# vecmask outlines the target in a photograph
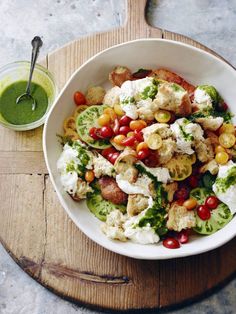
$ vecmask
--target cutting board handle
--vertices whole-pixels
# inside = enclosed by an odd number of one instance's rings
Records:
[[[137,25],[144,27],[144,26],[148,27],[148,25],[145,16],[145,10],[147,2],[147,0],[126,0],[127,6],[126,5],[127,8],[126,13],[127,11],[126,18],[125,27],[129,27],[133,28],[136,27],[137,29]]]

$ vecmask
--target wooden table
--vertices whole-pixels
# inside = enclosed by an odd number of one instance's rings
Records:
[[[108,251],[94,243],[84,235],[80,231],[69,218],[59,203],[50,181],[44,161],[42,150],[42,127],[31,131],[23,132],[16,132],[0,127],[0,178],[1,196],[0,221],[0,240],[9,253],[22,269],[40,283],[62,297],[91,307],[117,310],[136,309],[149,309],[170,306],[191,300],[207,292],[233,275],[236,269],[236,239],[216,250],[196,256],[165,261],[150,261],[136,260],[118,255]],[[146,22],[144,14],[145,10],[146,0],[127,0],[127,19],[124,26],[111,31],[77,40],[48,55],[42,63],[54,74],[58,87],[61,89],[72,73],[86,60],[97,52],[116,44],[138,38],[153,37],[170,39],[187,43],[205,50],[211,51],[200,44],[184,36],[149,26]]]

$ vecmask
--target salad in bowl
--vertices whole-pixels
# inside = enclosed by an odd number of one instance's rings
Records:
[[[190,238],[197,234],[203,236],[212,234],[223,228],[230,222],[236,211],[236,145],[235,128],[231,120],[232,116],[223,98],[214,86],[206,85],[193,86],[177,74],[165,69],[140,69],[134,72],[125,66],[117,66],[109,73],[110,87],[106,90],[101,86],[89,87],[86,94],[76,90],[74,94],[75,109],[65,120],[63,125],[64,133],[60,135],[62,151],[57,163],[57,170],[60,176],[60,184],[76,203],[85,200],[88,208],[101,225],[101,232],[110,239],[125,242],[130,241],[141,244],[155,244],[161,241],[166,248],[176,249],[188,242]]]

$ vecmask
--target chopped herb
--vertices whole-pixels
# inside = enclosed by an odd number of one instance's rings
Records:
[[[174,91],[185,91],[184,88],[179,85],[175,83],[172,83],[172,87]]]
[[[136,164],[135,166],[138,170],[139,172],[144,174],[146,175],[154,181],[156,192],[156,194],[153,206],[146,211],[145,216],[144,216],[139,220],[138,225],[139,227],[143,227],[147,225],[150,225],[154,230],[160,236],[164,234],[168,231],[166,227],[166,212],[165,208],[167,204],[167,194],[163,187],[162,183],[158,181],[156,177],[149,172],[140,164]]]
[[[223,101],[222,97],[220,95],[214,86],[206,85],[201,85],[196,88],[205,91],[205,93],[209,95],[211,99],[213,107],[217,110],[219,107],[219,106]]]
[[[73,142],[71,138],[67,136],[63,136],[59,134],[55,135],[58,137],[61,145],[64,146],[66,144],[70,145],[71,147],[73,143]]]
[[[145,100],[145,99],[150,98],[153,100],[155,97],[158,91],[158,89],[157,85],[153,85],[155,84],[148,86],[147,86],[141,94],[141,98]]]
[[[229,123],[233,122],[232,121],[232,119],[234,116],[231,112],[227,111],[222,111],[220,112],[215,112],[215,114],[213,114],[217,117],[218,115],[218,117],[222,117],[224,120],[224,122]]]
[[[207,108],[207,110],[200,110],[195,112],[188,117],[189,120],[193,122],[197,120],[195,119],[202,118],[206,118],[210,116],[215,117],[222,117],[226,123],[231,123],[232,119],[233,115],[234,116],[231,112],[227,111],[218,111],[213,109],[215,108]]]
[[[166,218],[167,214],[165,208],[159,204],[159,202],[158,198],[156,199],[155,200],[153,206],[147,210],[144,216],[139,220],[138,225],[139,227],[143,227],[149,225],[150,225],[159,236],[164,235],[168,230],[166,226]]]
[[[87,152],[87,150],[84,146],[83,148],[82,145],[78,142],[74,142],[72,146],[72,147],[76,149],[78,153],[78,156],[77,156],[83,166],[87,166],[87,165],[89,162],[90,158]]]
[[[182,135],[186,141],[193,141],[194,139],[193,135],[188,133],[185,131],[183,126],[179,125],[179,128],[182,134]]]
[[[135,101],[134,97],[127,97],[125,98],[120,102],[125,105],[128,104],[134,103]]]
[[[231,186],[236,184],[236,166],[235,166],[231,168],[227,171],[227,176],[223,178],[217,178],[215,182],[217,190],[220,193],[225,193],[227,189]]]

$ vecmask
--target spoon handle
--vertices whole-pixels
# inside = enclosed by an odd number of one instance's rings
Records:
[[[31,40],[32,48],[31,62],[29,78],[26,89],[26,93],[29,94],[30,94],[30,87],[33,73],[36,62],[39,52],[40,49],[43,44],[43,43],[40,37],[39,36],[35,36],[37,37],[34,37],[32,41]]]

